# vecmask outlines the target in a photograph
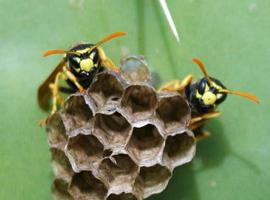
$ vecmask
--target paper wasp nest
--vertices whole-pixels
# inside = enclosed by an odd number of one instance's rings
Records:
[[[48,121],[47,129],[52,158],[52,163],[56,178],[53,184],[53,192],[56,199],[101,200],[137,200],[146,198],[165,189],[171,177],[174,168],[188,162],[193,158],[195,151],[195,141],[192,132],[187,129],[190,118],[190,109],[183,97],[176,93],[158,93],[147,82],[133,81],[127,81],[122,75],[118,75],[112,72],[103,72],[97,76],[88,90],[83,94],[74,94],[69,97],[60,111],[54,114]]]

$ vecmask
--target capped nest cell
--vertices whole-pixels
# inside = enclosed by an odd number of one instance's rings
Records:
[[[188,128],[190,117],[190,109],[184,98],[178,93],[157,93],[155,89],[145,81],[128,81],[126,76],[107,71],[97,75],[88,89],[83,93],[77,93],[69,96],[61,109],[49,118],[47,126],[48,138],[52,156],[52,163],[55,174],[55,179],[52,186],[54,196],[58,199],[89,200],[141,200],[164,190],[169,182],[175,167],[182,165],[192,160],[195,152],[195,140],[193,134]]]

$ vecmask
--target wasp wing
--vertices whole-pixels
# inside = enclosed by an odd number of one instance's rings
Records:
[[[39,87],[38,90],[38,102],[40,107],[44,110],[49,110],[49,105],[50,105],[49,101],[52,95],[51,91],[49,87],[49,84],[53,82],[54,82],[55,79],[58,72],[61,72],[66,62],[65,59],[62,59],[62,60],[48,77]]]

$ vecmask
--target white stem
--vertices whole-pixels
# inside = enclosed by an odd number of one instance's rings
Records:
[[[173,33],[176,38],[177,42],[180,42],[180,40],[175,24],[169,9],[167,4],[166,0],[160,0],[160,3],[164,13],[166,17],[170,27]]]

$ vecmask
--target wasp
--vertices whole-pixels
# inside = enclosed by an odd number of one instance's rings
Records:
[[[204,132],[198,131],[207,120],[214,118],[220,115],[220,112],[216,110],[217,106],[223,102],[224,102],[228,94],[238,95],[246,98],[258,104],[260,100],[255,96],[247,92],[233,91],[228,89],[223,85],[221,81],[215,78],[209,76],[203,63],[203,62],[194,57],[193,62],[197,64],[204,76],[200,79],[193,83],[194,75],[189,75],[181,81],[177,80],[172,81],[166,84],[159,89],[161,91],[175,91],[181,93],[185,97],[189,104],[191,108],[192,114],[192,118],[189,126],[191,130],[195,130],[195,134],[197,139],[201,139],[209,136],[209,133],[205,131]]]
[[[70,94],[78,91],[82,92],[88,88],[96,74],[107,68],[119,73],[120,69],[108,58],[102,48],[100,48],[100,45],[114,38],[119,37],[126,34],[122,32],[117,32],[107,36],[100,41],[95,44],[85,43],[81,43],[76,45],[68,50],[56,49],[47,51],[42,55],[45,57],[52,55],[59,54],[64,54],[63,58],[53,71],[48,77],[40,86],[38,90],[38,101],[41,108],[45,110],[49,110],[50,100],[52,96],[53,103],[51,113],[52,114],[56,112],[58,104],[62,105],[64,101],[59,93],[62,92]],[[66,81],[67,85],[66,87],[60,87],[59,84],[60,79]]]

